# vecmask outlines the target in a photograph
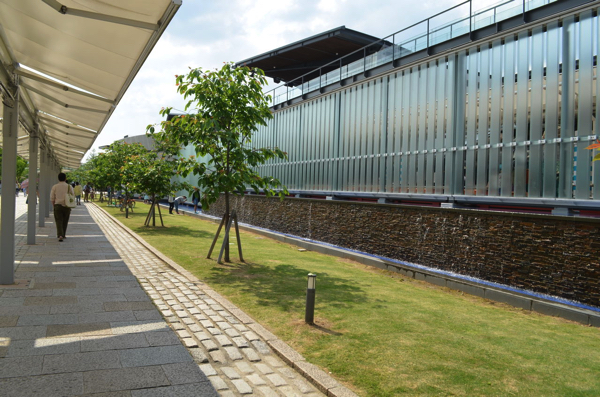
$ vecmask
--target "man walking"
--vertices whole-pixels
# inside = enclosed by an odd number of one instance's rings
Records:
[[[61,172],[58,175],[59,182],[52,187],[50,196],[54,211],[54,215],[57,233],[58,241],[62,242],[65,237],[68,223],[70,216],[71,208],[67,206],[66,201],[65,201],[67,193],[74,194],[72,187],[66,183],[66,174]]]

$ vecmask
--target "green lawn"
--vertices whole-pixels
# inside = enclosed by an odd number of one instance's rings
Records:
[[[525,311],[414,280],[349,261],[312,252],[300,252],[297,247],[277,242],[255,234],[243,232],[241,237],[246,263],[237,262],[236,244],[231,246],[233,263],[221,265],[205,258],[217,225],[186,216],[166,215],[165,228],[142,227],[148,207],[140,203],[128,220],[117,209],[103,207],[151,244],[219,292],[301,353],[309,361],[321,367],[361,396],[429,395],[484,396],[599,396],[600,389],[600,330],[564,320]],[[315,327],[304,324],[306,275],[310,272],[317,273]]]

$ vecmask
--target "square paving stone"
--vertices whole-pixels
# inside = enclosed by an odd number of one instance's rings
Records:
[[[26,357],[11,357],[0,359],[0,378],[7,378],[25,376],[34,375],[38,375],[42,373],[43,356],[30,356]]]
[[[89,352],[70,354],[47,355],[44,357],[43,370],[43,374],[85,371],[103,369],[120,368],[119,356],[116,351],[100,351],[98,352]]]
[[[11,357],[24,356],[64,354],[80,352],[80,337],[69,337],[65,338],[41,338],[33,340],[15,340],[11,342],[8,348],[7,356]]]
[[[120,334],[142,332],[164,331],[169,330],[168,326],[164,321],[152,320],[145,320],[141,321],[121,322],[111,322],[111,327],[114,334]]]
[[[86,313],[79,313],[78,316],[79,323],[87,323],[110,322],[131,321],[135,321],[137,320],[133,312],[129,311],[119,311],[117,312],[108,312]]]
[[[242,360],[243,358],[238,348],[231,346],[233,347],[224,347],[224,349],[228,355],[232,360]]]
[[[0,328],[0,340],[3,338],[7,338],[11,340],[36,339],[46,336],[47,326],[30,326],[26,327],[12,327]]]
[[[61,374],[36,376],[20,377],[5,379],[0,379],[0,389],[3,396],[18,397],[23,397],[40,396],[40,390],[43,390],[43,397],[59,397],[81,395],[83,392],[83,386],[82,373],[71,373],[69,374]]]
[[[131,397],[171,397],[175,396],[180,397],[217,397],[219,396],[210,382],[202,382],[200,383],[171,386],[140,390],[131,390]]]
[[[139,333],[135,334],[113,335],[102,337],[87,337],[81,339],[81,352],[90,351],[96,351],[111,350],[126,349],[148,347],[150,346],[146,338],[143,333]]]
[[[186,349],[180,345],[174,345],[170,346],[163,346],[124,350],[119,351],[122,367],[138,367],[150,365],[155,365],[176,363],[189,362],[193,362],[192,358]]]
[[[223,346],[232,346],[232,342],[227,336],[223,335],[216,335],[215,338],[220,345]]]
[[[267,344],[262,341],[258,340],[257,341],[253,341],[252,344],[260,354],[266,355],[271,354],[271,351]]]
[[[18,324],[20,326],[52,325],[57,324],[78,324],[78,319],[77,315],[73,314],[49,314],[47,315],[24,315],[19,317]]]
[[[262,361],[259,355],[253,349],[249,348],[242,348],[244,349],[240,349],[246,356],[247,357],[249,361],[254,362]]]
[[[162,367],[167,377],[172,385],[180,384],[204,382],[208,382],[208,379],[205,374],[201,371],[196,363],[192,362],[193,363],[183,363],[171,364],[163,365]]]
[[[19,318],[19,316],[0,316],[0,327],[15,327]]]
[[[209,364],[202,364],[198,366],[200,367],[199,368],[207,377],[210,376],[216,375],[217,373],[213,366]]]
[[[252,388],[248,383],[241,379],[234,379],[236,380],[232,380],[232,382],[237,390],[240,394],[252,394]]]
[[[236,366],[242,373],[247,374],[255,372],[251,365],[243,361],[239,361],[235,363]]]
[[[209,362],[208,358],[203,349],[199,348],[190,348],[189,351],[193,358],[195,362],[199,364],[202,363],[207,363]]]
[[[67,304],[53,305],[51,306],[49,314],[64,314],[93,313],[97,313],[104,312],[104,310],[101,302],[97,302],[85,304],[81,304],[77,302],[73,304]],[[65,298],[64,296],[59,298]],[[74,298],[72,297],[66,297],[69,298]]]
[[[280,375],[273,373],[275,374],[271,374],[265,376],[277,387],[287,385],[287,383]]]
[[[122,302],[116,301],[118,302],[105,302],[104,307],[105,311],[129,311],[153,310],[155,309],[154,305],[150,302],[130,302],[128,301]]]
[[[49,283],[39,283],[35,282],[32,289],[72,289],[76,288],[76,283],[72,282],[72,283],[61,282]]]
[[[306,394],[310,393],[316,390],[310,384],[303,379],[297,378],[293,380],[292,381],[293,385],[297,387],[300,391],[301,393]]]
[[[84,391],[88,393],[94,392],[96,393],[101,392],[136,389],[170,385],[164,372],[160,366],[147,366],[145,367],[122,368],[116,369],[100,370],[84,372],[83,377]]]
[[[246,377],[251,383],[257,386],[264,385],[266,385],[266,381],[263,379],[257,374],[253,374]]]
[[[275,391],[270,388],[271,387],[266,386],[262,386],[257,389],[262,393],[262,395],[265,397],[279,397],[280,395]]]
[[[186,338],[182,339],[183,344],[188,348],[198,347],[198,344],[195,339],[194,339],[190,337],[188,338]]]
[[[202,340],[201,342],[205,349],[210,352],[218,350],[218,346],[212,340],[208,339],[209,340]]]
[[[170,330],[168,331],[148,332],[144,334],[150,346],[159,346],[176,345],[180,343],[180,342],[176,334]]]
[[[244,338],[240,336],[241,337],[236,337],[232,338],[233,341],[238,348],[244,348],[249,346],[247,342]]]
[[[75,296],[50,296],[48,297],[26,297],[24,303],[25,306],[42,305],[58,305],[77,304],[79,299]]]
[[[134,311],[133,313],[136,319],[140,321],[147,320],[162,320],[162,315],[155,309],[153,310]],[[142,303],[144,302],[139,302]]]
[[[85,336],[94,336],[113,335],[110,323],[89,323],[87,324],[79,324],[57,325],[48,325],[46,333],[44,336],[50,337]]]
[[[263,363],[257,363],[255,365],[258,370],[264,374],[270,374],[275,372],[267,365]]]

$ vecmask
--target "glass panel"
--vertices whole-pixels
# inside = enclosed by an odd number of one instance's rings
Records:
[[[569,16],[563,20],[562,37],[562,80],[561,103],[560,135],[561,139],[559,153],[560,160],[559,179],[559,198],[572,198],[574,184],[573,161],[574,145],[570,138],[574,136],[575,106],[575,65],[576,61],[575,50],[575,25],[574,16]]]
[[[555,140],[558,136],[558,126],[559,104],[559,66],[560,30],[557,22],[550,22],[547,27],[547,31],[546,35],[547,41],[546,47],[547,51],[546,58],[546,81],[545,100],[546,106],[545,113],[545,129],[543,137],[545,141],[544,148],[544,170],[543,197],[557,197],[557,184],[558,144]]]
[[[435,167],[435,188],[434,193],[439,194],[444,194],[444,160],[445,154],[442,150],[445,146],[445,137],[451,127],[451,123],[448,123],[447,116],[450,117],[449,113],[446,108],[447,99],[449,99],[446,86],[453,79],[449,68],[450,62],[446,63],[446,59],[441,59],[438,64],[437,70],[436,93],[436,114],[437,120],[436,124],[435,145],[436,152]]]
[[[505,38],[504,54],[503,99],[503,111],[502,130],[501,134],[503,143],[502,152],[501,172],[500,176],[501,180],[501,195],[505,197],[510,197],[513,193],[513,174],[514,112],[515,70],[515,48],[514,37],[511,35]]]
[[[470,8],[468,3],[462,5],[430,19],[430,31],[429,44],[432,45],[438,44],[456,37],[461,36],[469,32],[469,16]]]
[[[418,87],[419,79],[419,69],[415,67],[411,68],[410,81],[410,129],[410,136],[409,147],[410,153],[408,157],[409,161],[408,185],[410,193],[416,193],[417,156],[418,144],[418,113],[419,85]]]
[[[490,131],[489,142],[490,146],[489,165],[489,182],[488,195],[493,196],[500,196],[500,157],[502,150],[500,144],[502,112],[501,114],[502,92],[502,44],[501,40],[497,40],[492,43],[492,58],[491,63],[492,67],[491,78],[491,95],[490,118]]]
[[[489,107],[490,59],[491,50],[487,47],[482,46],[479,55],[480,60],[479,75],[479,92],[478,113],[479,117],[477,129],[477,173],[476,196],[484,196],[488,195],[487,167],[489,160],[489,132],[488,128],[489,124]]]
[[[425,48],[427,44],[427,22],[423,21],[417,25],[397,33],[393,37],[393,41],[396,45],[394,52],[395,59],[402,57]]]
[[[575,162],[576,172],[576,193],[575,198],[580,199],[590,199],[591,191],[591,155],[593,151],[584,149],[593,142],[588,142],[588,136],[592,135],[593,101],[593,44],[592,11],[588,10],[581,13],[579,17],[579,67],[577,104],[578,104],[577,114],[578,120],[577,127],[578,129],[577,134],[579,138],[577,146],[577,157]]]
[[[437,87],[439,83],[436,79],[438,72],[438,68],[437,61],[428,62],[427,77],[427,113],[426,146],[424,147],[427,151],[426,158],[425,187],[425,193],[430,194],[434,192],[434,161],[435,155],[433,151],[435,144],[435,131],[436,109],[436,95],[438,91]]]
[[[528,32],[522,32],[518,34],[517,49],[517,67],[518,71],[517,78],[517,95],[516,118],[515,122],[516,126],[515,168],[514,193],[514,197],[526,197],[527,193],[527,165],[529,144],[528,119],[528,106],[529,64],[529,41]]]
[[[425,183],[426,155],[424,151],[426,147],[427,113],[427,87],[428,83],[427,78],[428,76],[427,69],[424,64],[417,73],[419,78],[418,101],[418,119],[417,140],[417,149],[419,153],[417,155],[417,169],[416,192],[422,195],[425,191]]]
[[[543,178],[542,171],[542,145],[540,141],[542,139],[543,119],[543,99],[544,95],[543,86],[544,61],[543,42],[543,31],[542,27],[537,27],[532,30],[531,47],[531,103],[530,126],[530,138],[531,142],[528,178],[528,197],[541,197],[541,192]]]
[[[596,114],[594,125],[594,134],[598,137],[600,136],[598,114],[600,104],[598,100],[600,92],[600,77],[598,65],[596,61],[595,74],[596,79],[595,86],[595,104]],[[593,164],[593,193],[592,197],[596,200],[600,199],[600,161],[595,161]],[[596,47],[595,55],[598,62],[598,54],[600,54],[600,28],[598,22],[598,17],[595,17],[594,32]],[[596,16],[598,13],[598,9],[596,9]],[[594,151],[596,154],[598,151]]]
[[[393,180],[394,192],[401,192],[401,184],[402,176],[401,172],[402,160],[401,152],[402,148],[402,106],[403,80],[402,73],[398,72],[393,79],[394,91],[394,105],[393,109],[394,113],[394,120],[392,133],[394,136],[394,165]]]
[[[401,133],[402,137],[401,162],[401,167],[400,171],[401,175],[401,192],[405,193],[408,192],[409,186],[409,157],[408,152],[410,148],[409,144],[410,140],[410,108],[411,88],[410,84],[411,80],[411,75],[410,71],[404,71],[402,78],[403,91],[402,108],[402,128]]]
[[[477,107],[478,59],[477,47],[474,47],[469,50],[468,60],[467,85],[467,100],[466,139],[456,144],[459,146],[466,146],[466,162],[464,166],[465,170],[465,186],[464,195],[473,195],[477,192],[475,191],[476,161],[476,147]]]

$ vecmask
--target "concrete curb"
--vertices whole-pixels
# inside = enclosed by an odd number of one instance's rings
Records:
[[[323,393],[329,397],[359,397],[353,392],[339,383],[326,373],[316,366],[307,362],[305,358],[253,319],[240,309],[196,277],[191,273],[154,248],[143,239],[95,203],[90,202],[102,211],[117,225],[141,244],[153,254],[172,268],[202,289],[205,293],[226,309],[241,322],[245,324],[267,343],[276,354],[285,362],[294,368],[303,376]]]
[[[278,233],[245,225],[239,225],[242,229],[309,250],[325,254],[353,260],[362,264],[402,274],[403,276],[412,278],[484,298],[542,314],[559,317],[586,325],[600,327],[600,312],[585,309],[537,297],[503,289],[438,273],[419,268],[384,260],[354,252],[303,240]],[[200,218],[214,222],[219,222],[212,217],[202,214],[197,214],[182,212],[186,215]]]

